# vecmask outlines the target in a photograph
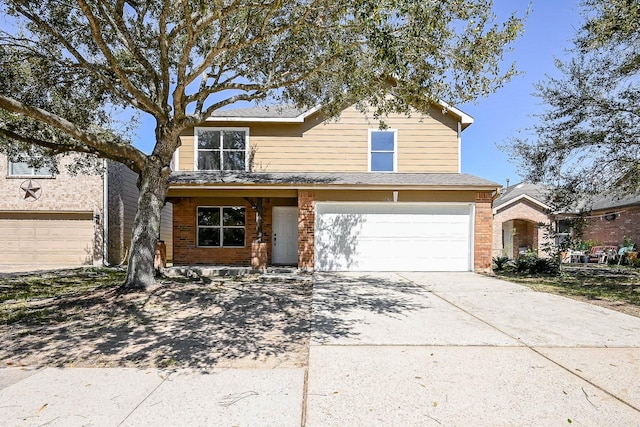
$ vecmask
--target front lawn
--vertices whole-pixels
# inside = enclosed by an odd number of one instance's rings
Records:
[[[521,275],[505,271],[495,272],[496,277],[526,286],[534,290],[562,295],[609,308],[629,314],[640,317],[640,270],[627,267],[596,265],[592,266],[586,265],[570,265],[562,267],[562,273],[558,276],[535,276]]]
[[[311,316],[311,275],[260,275],[178,278],[162,277],[155,286],[144,292],[119,293],[118,289],[124,278],[125,270],[110,268],[87,268],[53,271],[48,273],[0,274],[0,368],[7,366],[58,366],[162,368],[263,367],[299,367],[307,364]]]

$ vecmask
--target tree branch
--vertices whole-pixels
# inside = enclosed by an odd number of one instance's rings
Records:
[[[128,77],[127,74],[121,67],[102,36],[103,30],[100,26],[96,17],[92,12],[85,0],[79,0],[78,2],[83,13],[87,19],[94,41],[106,59],[112,69],[125,89],[139,102],[143,110],[153,115],[162,115],[163,111],[159,109],[157,105],[150,100],[147,95],[135,87]]]
[[[97,152],[108,158],[112,158],[127,159],[131,164],[132,169],[137,169],[137,172],[141,171],[146,163],[146,156],[139,150],[127,142],[113,138],[107,141],[101,139],[97,136],[82,129],[65,119],[40,108],[29,106],[6,96],[0,94],[0,107],[8,111],[19,114],[41,121],[65,133],[71,137],[86,144]]]

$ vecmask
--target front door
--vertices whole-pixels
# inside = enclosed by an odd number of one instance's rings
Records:
[[[297,206],[291,207],[273,207],[273,225],[272,248],[272,263],[276,264],[297,265],[298,261],[298,218]]]

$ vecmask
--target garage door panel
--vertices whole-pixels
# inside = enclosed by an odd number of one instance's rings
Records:
[[[367,203],[358,204],[318,203],[316,207],[316,269],[323,271],[465,271],[470,270],[471,212],[470,205],[383,204]]]
[[[16,213],[10,218],[0,218],[0,256],[3,264],[38,267],[42,265],[53,266],[69,266],[93,263],[94,224],[91,219],[70,219],[64,214],[46,213],[38,214],[38,219],[28,218],[20,219],[20,215]],[[84,216],[91,218],[91,213]]]

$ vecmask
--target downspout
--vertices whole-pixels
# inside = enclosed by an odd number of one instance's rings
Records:
[[[109,198],[108,197],[109,190],[108,186],[109,182],[108,177],[109,172],[107,159],[104,159],[103,162],[105,170],[103,180],[103,265],[108,267],[108,240],[109,236],[108,231],[108,225],[109,221],[108,208],[109,207],[108,202]]]
[[[458,173],[461,173],[461,134],[462,130],[460,121],[458,121],[457,124],[457,132],[458,152]]]

